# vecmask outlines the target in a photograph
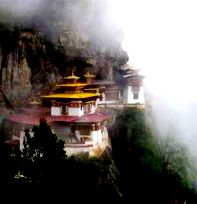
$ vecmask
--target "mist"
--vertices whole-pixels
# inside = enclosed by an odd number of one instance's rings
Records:
[[[123,48],[128,52],[130,60],[129,63],[136,68],[141,69],[145,76],[144,84],[146,96],[146,107],[148,112],[148,116],[154,126],[159,137],[166,137],[170,135],[187,147],[187,149],[193,156],[197,156],[197,103],[197,91],[196,93],[197,82],[196,78],[197,72],[197,62],[196,58],[197,50],[197,31],[196,27],[197,23],[196,2],[192,0],[187,1],[169,0],[165,1],[159,0],[153,0],[149,1],[141,0],[135,0],[129,1],[116,1],[116,5],[114,5],[114,16],[119,22],[124,30],[125,36],[123,44]]]
[[[85,42],[87,37],[92,47],[96,47],[99,51],[104,52],[108,49],[112,52],[121,49],[121,46],[118,47],[117,46],[123,39],[123,34],[117,22],[111,15],[110,11],[112,2],[109,0],[100,0],[98,1],[92,0],[30,0],[26,1],[20,0],[0,0],[0,22],[14,27],[15,26],[28,28],[43,32],[45,38],[50,41],[54,43],[58,42],[60,36],[64,37],[64,31],[72,30],[81,35],[81,37]],[[117,43],[113,43],[112,39],[116,41]],[[65,42],[62,42],[63,47]],[[113,35],[113,38],[110,37]]]

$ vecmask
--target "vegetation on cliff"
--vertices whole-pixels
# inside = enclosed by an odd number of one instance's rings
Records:
[[[123,196],[126,202],[135,203],[143,203],[145,202],[165,204],[174,203],[195,203],[197,200],[196,190],[193,184],[196,182],[190,171],[188,171],[189,165],[189,155],[183,145],[174,140],[173,135],[165,139],[162,143],[158,143],[157,138],[152,132],[147,120],[146,119],[144,110],[140,110],[135,108],[127,108],[117,115],[115,123],[110,128],[109,134],[110,133],[113,150],[112,152],[113,158],[121,176],[122,192],[124,196]]]

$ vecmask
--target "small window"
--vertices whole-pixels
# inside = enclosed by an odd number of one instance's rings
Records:
[[[135,93],[134,94],[134,99],[138,99],[138,92],[137,92]]]

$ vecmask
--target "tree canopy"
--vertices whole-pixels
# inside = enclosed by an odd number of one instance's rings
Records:
[[[31,133],[30,130],[25,130],[24,144],[24,148],[22,150],[22,167],[24,167],[24,172],[25,176],[29,178],[33,183],[41,182],[40,179],[47,174],[51,171],[55,171],[55,170],[61,162],[65,160],[66,156],[66,153],[64,149],[65,147],[64,141],[58,139],[56,135],[51,129],[44,118],[40,118],[40,123],[37,127],[36,125],[33,127]],[[31,170],[34,169],[34,171]]]
[[[183,145],[179,143],[171,137],[167,137],[162,143],[162,145],[157,143],[156,137],[153,133],[146,119],[144,110],[142,110],[135,108],[126,108],[118,113],[114,124],[110,128],[109,132],[111,137],[113,158],[122,178],[121,185],[122,183],[122,192],[126,202],[131,202],[136,199],[136,203],[141,203],[145,202],[165,204],[172,203],[182,203],[186,200],[188,204],[196,202],[196,195],[195,190],[192,186],[192,180],[189,178],[187,169],[188,165],[188,154]]]

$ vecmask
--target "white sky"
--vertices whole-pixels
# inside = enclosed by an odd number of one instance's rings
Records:
[[[148,89],[153,92],[166,97],[177,102],[181,102],[185,103],[190,102],[197,102],[197,93],[196,89],[197,85],[197,0],[113,0],[111,11],[114,17],[121,25],[126,35],[123,44],[123,48],[128,51],[130,58],[130,64],[137,68],[142,69],[146,77],[145,83]]]

